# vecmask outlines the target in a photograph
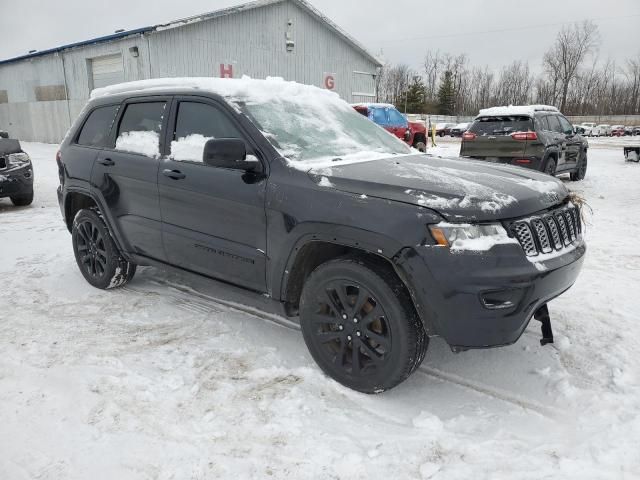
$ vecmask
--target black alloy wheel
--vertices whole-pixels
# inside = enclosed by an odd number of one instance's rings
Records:
[[[303,335],[312,355],[320,367],[330,376],[347,387],[366,393],[378,393],[392,388],[406,379],[420,364],[424,358],[428,341],[421,322],[416,313],[410,298],[394,272],[377,266],[373,267],[355,259],[337,259],[316,268],[305,284],[300,307]]]
[[[72,243],[77,264],[84,278],[93,286],[100,289],[110,289],[122,286],[132,279],[136,270],[136,265],[124,259],[120,253],[107,228],[100,214],[94,210],[85,209],[79,211],[74,220],[72,230]]]

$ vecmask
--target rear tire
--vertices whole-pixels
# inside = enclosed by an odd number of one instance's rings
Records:
[[[311,355],[322,370],[329,376],[346,387],[368,394],[380,393],[396,386],[408,378],[422,364],[428,345],[428,338],[406,290],[391,268],[372,264],[359,259],[346,257],[330,261],[317,268],[306,281],[300,302],[300,313],[302,332]]]
[[[96,288],[105,290],[122,287],[132,279],[136,270],[136,265],[123,258],[110,234],[104,221],[97,211],[84,209],[79,211],[74,220],[72,228],[72,242],[76,261],[80,270],[87,282]]]
[[[16,206],[27,206],[32,204],[34,197],[34,192],[32,191],[30,192],[22,195],[18,195],[10,197],[11,200],[15,207]]]

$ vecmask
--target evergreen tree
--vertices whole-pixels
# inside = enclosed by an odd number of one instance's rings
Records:
[[[397,107],[399,110],[404,112],[406,106],[406,113],[417,114],[426,113],[426,89],[423,80],[419,77],[414,77],[413,81],[406,92],[403,93],[399,100]]]
[[[446,71],[442,80],[438,93],[438,110],[441,115],[455,115],[455,90],[451,71]]]

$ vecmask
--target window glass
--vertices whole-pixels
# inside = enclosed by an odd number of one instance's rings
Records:
[[[566,117],[561,116],[556,117],[559,119],[563,133],[569,135],[573,133],[573,127],[569,121],[565,118]]]
[[[208,140],[224,138],[242,138],[241,134],[226,115],[216,107],[207,104],[191,102],[181,102],[179,105],[175,131],[171,144],[171,156],[174,160],[202,162],[204,146]]]
[[[541,131],[549,131],[549,124],[547,118],[547,116],[540,116],[536,118],[537,129]]]
[[[119,105],[113,105],[97,108],[90,114],[81,131],[77,142],[79,145],[96,147],[106,147],[109,139],[109,135],[119,109]]]
[[[392,108],[388,109],[389,119],[389,124],[395,126],[407,126],[408,122],[406,118],[398,111]]]
[[[127,105],[118,129],[118,133],[116,143],[116,149],[129,152],[141,154],[152,157],[158,157],[160,153],[160,135],[164,116],[166,112],[166,102],[150,102],[146,103],[136,103]]]
[[[384,108],[371,108],[369,114],[369,118],[375,123],[379,125],[388,125],[389,121],[388,122],[387,110]]]
[[[468,131],[475,133],[480,136],[489,136],[510,135],[515,132],[520,132],[533,131],[533,121],[530,117],[524,116],[496,116],[492,117],[485,117],[477,119]]]
[[[554,115],[550,116],[548,116],[547,119],[549,123],[550,130],[557,133],[563,133],[563,129],[561,125],[558,117]]]

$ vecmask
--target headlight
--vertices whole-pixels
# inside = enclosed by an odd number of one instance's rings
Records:
[[[476,225],[468,224],[453,224],[441,223],[429,227],[432,235],[438,246],[448,247],[454,250],[487,251],[497,244],[516,243],[518,241],[508,236],[507,232],[500,223]]]

